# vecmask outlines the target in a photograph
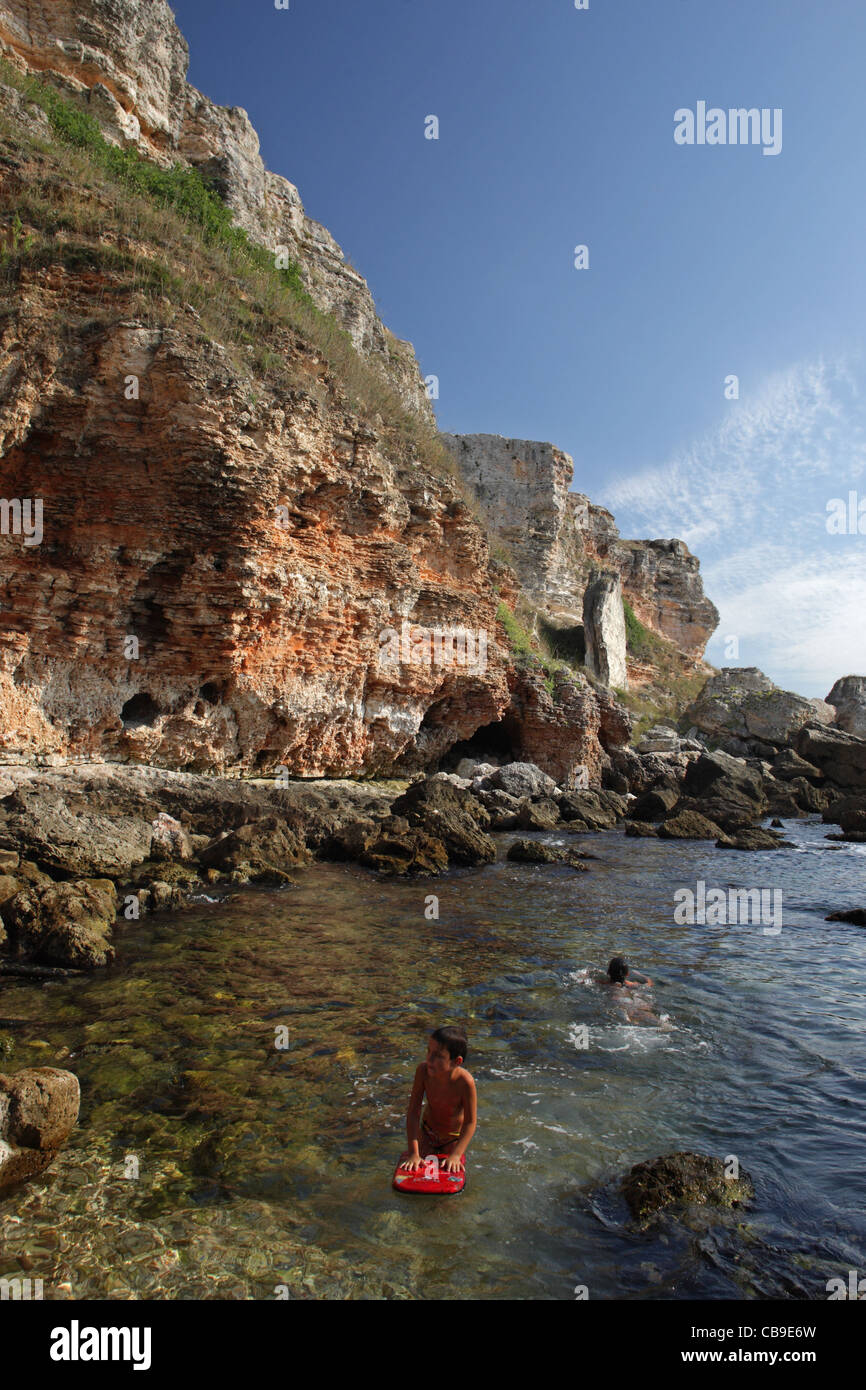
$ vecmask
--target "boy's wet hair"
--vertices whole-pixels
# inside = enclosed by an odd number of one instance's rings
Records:
[[[628,962],[622,956],[617,956],[610,961],[607,972],[609,979],[614,983],[625,983],[629,970]]]
[[[437,1043],[446,1048],[452,1061],[459,1056],[466,1060],[468,1053],[468,1044],[465,1034],[459,1027],[440,1027],[433,1031],[430,1035]]]

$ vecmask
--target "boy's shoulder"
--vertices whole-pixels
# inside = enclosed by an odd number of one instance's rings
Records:
[[[454,1074],[454,1080],[458,1083],[466,1085],[474,1085],[474,1079],[465,1067],[458,1067]]]

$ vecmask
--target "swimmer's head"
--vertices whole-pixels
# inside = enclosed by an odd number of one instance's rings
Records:
[[[624,984],[629,972],[629,967],[627,962],[622,956],[616,956],[610,962],[607,971],[608,977],[611,983]]]

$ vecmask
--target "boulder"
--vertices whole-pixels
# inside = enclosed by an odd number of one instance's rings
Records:
[[[631,820],[656,822],[664,819],[673,809],[679,799],[679,793],[677,789],[660,785],[647,791],[632,804],[628,810]]]
[[[700,751],[685,751],[682,747],[671,753],[649,753],[639,754],[632,748],[616,749],[611,754],[612,769],[628,784],[628,790],[638,796],[657,785],[678,785],[682,782],[689,764],[697,757]]]
[[[457,766],[456,773],[458,777],[472,781],[490,776],[496,769],[497,765],[469,758],[462,758]]]
[[[675,1152],[635,1165],[622,1181],[621,1190],[634,1218],[642,1222],[668,1206],[709,1205],[728,1208],[737,1208],[754,1197],[754,1186],[750,1175],[741,1169],[737,1177],[727,1177],[725,1160],[690,1152]]]
[[[524,839],[518,839],[513,842],[507,852],[507,859],[514,862],[529,863],[551,863],[558,862],[560,858],[560,852],[557,848],[535,841]]]
[[[153,833],[150,822],[142,817],[120,815],[111,816],[87,810],[82,804],[73,806],[60,792],[21,786],[0,803],[0,847],[18,852],[52,872],[72,878],[99,876],[119,877],[149,858]]]
[[[816,766],[837,786],[844,789],[866,789],[866,739],[862,739],[836,728],[828,728],[818,725],[808,725],[801,730],[796,739],[796,751],[807,761]]]
[[[793,847],[793,844],[774,832],[773,830],[759,827],[751,827],[742,829],[731,836],[720,836],[716,843],[718,848],[733,849],[744,851],[759,851]]]
[[[560,816],[559,808],[556,802],[548,798],[543,798],[537,801],[526,801],[522,803],[515,821],[515,828],[523,830],[546,830],[555,828],[559,822]]]
[[[836,726],[843,731],[862,739],[866,739],[866,677],[850,675],[837,680],[827,697],[827,702],[836,709]]]
[[[69,1071],[46,1067],[25,1069],[14,1074],[0,1074],[0,1193],[41,1172],[50,1164],[77,1123],[80,1101],[80,1089],[77,1077]]]
[[[385,875],[429,875],[444,872],[449,866],[448,850],[442,840],[416,828],[411,828],[405,817],[389,817],[378,829],[376,836],[358,856],[360,863]]]
[[[825,918],[826,921],[839,921],[861,926],[866,926],[866,909],[850,909],[852,910],[838,911],[834,912]]]
[[[654,726],[645,733],[636,746],[637,754],[656,753],[669,753],[678,751],[680,743],[679,736],[675,728],[662,725]]]
[[[558,805],[563,820],[567,822],[581,821],[589,830],[603,830],[613,828],[622,814],[617,805],[610,802],[607,798],[617,794],[593,790],[567,793],[559,799]]]
[[[715,840],[721,835],[720,827],[698,812],[691,810],[683,810],[658,827],[658,837],[666,839]]]
[[[523,806],[528,804],[499,789],[477,791],[477,798],[487,811],[490,817],[489,830],[506,830],[518,828],[518,816]]]
[[[645,822],[639,822],[627,821],[625,828],[625,834],[630,837],[658,838],[659,830],[657,826],[651,823]]]
[[[858,793],[837,798],[823,811],[822,818],[825,823],[834,823],[841,824],[843,819],[851,817],[857,817],[860,812],[866,812],[866,794]]]
[[[160,812],[152,822],[152,835],[150,858],[154,860],[179,860],[185,863],[193,859],[194,851],[191,838],[178,820],[164,812]]]
[[[472,793],[440,780],[424,779],[413,784],[392,806],[392,814],[406,818],[410,827],[442,842],[451,862],[463,865],[475,865],[495,861],[496,845],[485,831],[491,820],[490,814]]]
[[[575,851],[559,846],[551,846],[527,839],[520,839],[513,842],[507,853],[507,859],[513,862],[528,863],[564,863],[578,872],[588,872],[588,866],[581,861],[586,857]]]
[[[822,771],[802,758],[793,749],[787,748],[777,754],[772,763],[771,769],[773,776],[782,781],[789,782],[798,778],[812,779],[816,781],[823,781],[824,775]]]
[[[821,700],[811,699],[780,689],[757,668],[724,668],[708,681],[697,698],[682,717],[715,742],[732,738],[753,751],[757,743],[771,755],[776,749],[791,743],[803,726],[809,723],[831,724],[835,717],[835,708]]]
[[[532,763],[513,762],[494,770],[485,780],[486,787],[501,789],[517,799],[554,796],[557,790],[555,781]]]
[[[280,882],[292,870],[309,862],[311,855],[301,835],[281,818],[266,817],[241,826],[214,840],[198,853],[198,862],[205,868],[216,868],[225,874],[245,868],[249,877],[262,880],[275,879]]]
[[[116,891],[113,883],[105,878],[69,882],[28,885],[2,906],[3,920],[11,942],[17,953],[34,962],[77,969],[90,970],[110,964],[115,954],[110,938],[116,915]]]
[[[682,785],[682,798],[677,810],[696,810],[721,826],[723,830],[739,829],[762,819],[769,809],[761,775],[743,761],[717,750],[699,755],[689,766]]]

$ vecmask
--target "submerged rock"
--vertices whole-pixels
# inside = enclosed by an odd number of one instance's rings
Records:
[[[71,1072],[55,1068],[30,1068],[11,1075],[0,1074],[0,1192],[44,1170],[51,1162],[77,1123],[80,1101],[79,1079]]]
[[[635,1165],[622,1181],[621,1190],[634,1217],[642,1221],[670,1205],[709,1205],[734,1208],[754,1197],[754,1186],[749,1174],[741,1170],[737,1177],[726,1177],[726,1161],[706,1155],[690,1152],[675,1152]]]
[[[587,866],[580,861],[587,857],[596,857],[583,855],[576,851],[564,847],[546,845],[540,842],[526,839],[518,839],[510,846],[506,856],[509,861],[523,863],[564,863],[578,872],[588,872]]]
[[[792,842],[786,840],[772,830],[759,827],[745,828],[732,836],[720,836],[716,843],[718,848],[733,849],[744,851],[761,851],[795,847]]]

